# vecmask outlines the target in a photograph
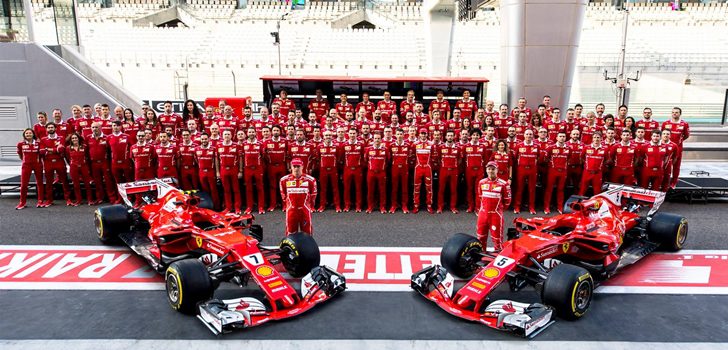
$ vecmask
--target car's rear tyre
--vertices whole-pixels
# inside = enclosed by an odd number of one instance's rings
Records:
[[[682,249],[688,237],[688,223],[686,218],[682,216],[670,213],[666,213],[658,212],[650,219],[647,230],[649,239],[656,243],[660,244],[660,248],[669,251],[678,251]]]
[[[208,300],[213,296],[214,291],[214,287],[206,267],[202,262],[196,259],[185,259],[171,264],[167,269],[165,273],[165,281],[168,301],[172,308],[180,312],[187,314],[197,314],[197,303]]]
[[[587,199],[588,197],[576,195],[571,195],[566,201],[564,204],[563,210],[561,211],[565,214],[567,213],[571,213],[574,211],[570,208],[571,203],[580,202],[583,200]]]
[[[282,239],[279,246],[281,251],[280,256],[282,264],[290,275],[297,278],[302,277],[309,273],[313,268],[320,265],[320,253],[319,248],[312,236],[302,232],[296,232]]]
[[[441,252],[440,260],[442,264],[448,271],[454,275],[462,278],[466,278],[472,275],[478,267],[476,263],[481,259],[474,254],[481,253],[484,249],[481,242],[473,236],[462,233],[456,233],[449,238],[445,243]]]
[[[593,298],[594,282],[590,273],[586,270],[580,267],[568,264],[559,264],[550,272],[544,283],[542,293],[542,300],[544,304],[551,306],[555,309],[555,313],[560,317],[567,320],[575,320],[580,318],[587,312]]]
[[[118,204],[99,208],[95,211],[94,218],[94,222],[99,240],[104,243],[112,243],[117,239],[119,234],[124,233],[129,231],[132,224],[132,221],[127,208],[123,205]]]

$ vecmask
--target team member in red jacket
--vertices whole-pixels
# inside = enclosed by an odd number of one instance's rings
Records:
[[[405,132],[399,127],[395,134],[396,140],[389,145],[391,158],[391,191],[392,195],[391,202],[390,213],[394,213],[397,208],[398,193],[400,193],[402,211],[406,214],[409,213],[408,207],[409,195],[409,165],[411,161],[413,152],[413,146],[405,140]]]
[[[308,174],[310,174],[312,169],[313,162],[313,157],[315,150],[311,143],[306,141],[305,133],[303,129],[296,129],[295,132],[295,141],[290,143],[289,142],[287,153],[290,159],[296,158],[300,159],[303,163],[303,171]]]
[[[484,165],[488,160],[486,157],[486,148],[479,141],[481,134],[480,130],[476,129],[470,134],[470,142],[463,146],[463,155],[465,158],[465,163],[466,201],[468,206],[467,210],[468,214],[474,211],[479,198],[476,196],[477,192],[475,187],[484,176]]]
[[[222,182],[225,204],[225,211],[232,212],[241,212],[241,201],[239,179],[243,178],[243,167],[240,158],[239,146],[232,141],[232,131],[226,130],[223,134],[223,142],[217,145],[217,166],[218,172],[217,176]]]
[[[246,188],[246,213],[248,214],[252,212],[254,188],[258,202],[258,213],[262,215],[265,211],[264,208],[265,200],[263,180],[264,169],[263,152],[263,146],[256,138],[256,130],[251,126],[247,131],[247,140],[243,143],[242,148],[244,167],[244,180]],[[253,181],[255,181],[255,187],[253,187]]]
[[[640,146],[638,157],[642,162],[640,183],[640,187],[647,188],[660,191],[663,180],[665,165],[667,154],[667,150],[664,146],[660,144],[660,131],[658,129],[652,131],[651,136],[651,142]]]
[[[101,123],[95,121],[91,126],[92,132],[90,136],[85,139],[91,163],[91,172],[96,188],[96,202],[93,204],[98,204],[102,203],[104,196],[104,187],[106,190],[106,194],[109,198],[109,202],[114,203],[118,200],[112,175],[111,175],[109,163],[109,156],[110,150],[107,137],[101,133]]]
[[[333,140],[333,132],[328,130],[324,132],[323,141],[317,148],[316,158],[319,160],[319,178],[321,191],[320,202],[318,209],[319,212],[323,212],[326,208],[328,199],[327,192],[330,186],[332,188],[333,196],[333,201],[337,213],[341,212],[341,208],[338,182],[339,178],[338,166],[341,158],[341,152],[340,148]]]
[[[154,168],[156,155],[154,145],[146,143],[146,132],[139,130],[136,135],[137,142],[130,147],[129,152],[129,158],[133,163],[134,173],[134,177],[136,181],[151,179],[155,177],[155,170]],[[136,208],[142,204],[142,200],[141,196],[136,196],[135,203]]]
[[[601,132],[595,132],[592,136],[592,144],[584,148],[582,155],[582,162],[585,164],[580,186],[579,195],[584,196],[590,184],[595,195],[601,191],[603,170],[608,151],[602,145],[602,137]]]
[[[683,142],[690,137],[689,128],[689,124],[685,121],[681,119],[682,110],[678,107],[673,107],[672,112],[671,119],[662,123],[662,130],[669,130],[671,133],[670,140],[677,145],[671,174],[665,174],[666,176],[670,176],[669,187],[673,188],[677,185],[682,159]]]
[[[71,133],[69,137],[68,145],[65,149],[65,156],[70,166],[70,176],[72,180],[74,189],[75,201],[70,205],[77,206],[81,204],[81,182],[84,182],[87,200],[87,202],[90,206],[93,202],[93,197],[90,184],[91,177],[88,165],[88,156],[86,147],[84,146],[80,136],[78,133]]]
[[[31,174],[33,174],[36,180],[37,198],[37,208],[45,207],[44,200],[43,167],[41,155],[41,150],[42,146],[36,141],[36,137],[33,129],[28,128],[23,131],[23,140],[17,144],[17,153],[22,162],[21,169],[21,177],[20,200],[16,208],[18,210],[24,209],[26,206],[28,188]]]
[[[310,113],[314,113],[316,117],[316,121],[319,123],[323,123],[322,118],[324,118],[329,111],[330,107],[329,108],[329,103],[323,96],[323,91],[320,89],[316,89],[315,94],[316,92],[316,97],[309,102],[308,107]],[[309,120],[310,123],[313,120]]]
[[[53,204],[53,190],[54,174],[62,185],[65,200],[67,205],[71,206],[70,193],[70,189],[67,178],[65,158],[65,148],[63,139],[56,133],[56,127],[55,123],[51,122],[46,124],[46,136],[41,139],[40,143],[41,149],[41,153],[43,160],[45,179],[45,194],[47,194],[45,201],[45,206],[49,206]]]
[[[351,193],[352,181],[355,188],[356,212],[361,212],[362,208],[362,190],[363,172],[362,165],[363,155],[365,147],[362,142],[357,139],[357,133],[356,129],[348,129],[348,141],[341,145],[344,159],[343,185],[344,187],[344,211],[347,212],[351,209]]]
[[[374,205],[375,192],[379,193],[380,212],[384,214],[386,210],[387,197],[386,192],[386,165],[389,161],[390,155],[389,151],[382,142],[382,135],[376,132],[373,137],[372,145],[367,148],[364,155],[367,166],[367,194],[368,206],[367,213],[372,213]]]
[[[133,181],[131,167],[129,161],[129,148],[131,143],[127,134],[122,132],[122,125],[120,121],[112,121],[112,133],[107,136],[111,153],[111,172],[116,184]]]
[[[210,143],[209,135],[203,132],[200,136],[200,145],[195,148],[195,162],[199,170],[199,181],[202,190],[211,194],[215,208],[220,208],[220,201],[219,192],[217,189],[217,179],[216,174],[219,173],[216,162],[218,158],[216,147]]]
[[[491,161],[486,166],[487,177],[481,180],[478,185],[476,193],[479,199],[477,227],[477,237],[483,246],[487,246],[487,239],[489,234],[493,242],[494,248],[497,251],[502,250],[503,214],[504,209],[510,205],[511,197],[511,192],[510,187],[507,182],[497,177],[497,162]]]
[[[557,210],[560,214],[564,205],[564,192],[567,175],[568,162],[571,157],[571,149],[566,143],[566,132],[560,131],[556,138],[556,143],[549,146],[546,150],[545,155],[548,166],[546,185],[544,189],[544,213],[549,216],[550,212],[551,197],[555,186],[557,197]]]
[[[451,130],[446,132],[446,142],[439,147],[439,152],[441,164],[439,176],[438,203],[438,213],[441,213],[444,208],[445,202],[444,197],[445,191],[445,187],[449,185],[450,195],[450,210],[457,215],[457,198],[458,190],[457,186],[459,177],[459,168],[462,157],[462,150],[458,144],[454,141],[454,131]]]
[[[609,150],[609,157],[613,166],[610,176],[610,181],[616,183],[620,183],[632,186],[636,184],[635,173],[635,166],[637,159],[637,147],[631,140],[631,132],[625,128],[621,134],[621,142],[613,146]]]
[[[519,214],[523,191],[526,185],[525,182],[528,181],[529,210],[531,214],[535,214],[535,191],[537,175],[538,162],[541,155],[539,147],[533,140],[533,131],[529,129],[524,132],[524,141],[516,146],[514,150],[514,155],[517,167],[516,172],[517,181],[516,186],[516,197],[514,203],[514,213]]]
[[[159,143],[155,145],[155,157],[157,161],[157,177],[160,178],[169,177],[178,178],[177,168],[178,158],[176,147],[169,141],[170,135],[165,132],[159,134],[158,139],[159,139]]]
[[[198,171],[195,158],[196,149],[198,145],[192,139],[190,130],[184,130],[181,134],[182,139],[181,140],[177,147],[180,181],[181,188],[185,190],[191,190],[200,188],[198,179]]]
[[[314,178],[303,173],[303,161],[294,158],[291,162],[291,174],[285,176],[280,179],[280,191],[283,202],[283,207],[286,212],[286,236],[300,231],[312,235],[313,233],[313,228],[311,220],[311,212],[314,205],[317,194],[316,182]]]

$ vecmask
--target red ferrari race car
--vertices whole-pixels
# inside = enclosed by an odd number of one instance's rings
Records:
[[[209,193],[186,193],[173,186],[174,179],[155,179],[119,184],[118,189],[125,204],[102,207],[95,212],[95,225],[99,239],[105,243],[120,239],[138,254],[146,259],[152,267],[165,276],[167,297],[171,307],[183,313],[194,314],[215,334],[225,333],[234,329],[256,326],[271,320],[280,320],[298,315],[346,290],[345,277],[326,266],[320,266],[320,251],[313,238],[303,233],[286,236],[275,249],[261,246],[263,231],[259,225],[253,225],[253,216],[213,212]],[[230,282],[243,287],[253,280],[265,294],[264,300],[248,297],[226,300],[213,299],[213,293],[222,282]],[[280,274],[284,269],[291,277],[302,278],[300,291],[296,291]],[[137,208],[132,205],[128,195],[141,196],[144,204]]]
[[[590,307],[595,286],[658,248],[671,251],[681,250],[686,240],[688,232],[687,220],[679,215],[657,212],[665,197],[665,193],[620,185],[606,184],[605,191],[590,198],[572,196],[565,205],[564,213],[553,217],[518,218],[514,220],[515,229],[510,229],[502,251],[495,255],[488,253],[475,237],[460,233],[454,235],[447,240],[441,252],[441,265],[430,266],[412,275],[411,287],[452,315],[531,338],[553,323],[552,316],[557,315],[563,319],[574,320],[581,318]],[[489,296],[505,280],[513,292],[532,284],[539,293],[542,303],[523,303],[507,300],[490,301]],[[469,280],[455,292],[454,275]]]

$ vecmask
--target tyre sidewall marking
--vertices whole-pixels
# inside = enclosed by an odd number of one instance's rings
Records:
[[[183,296],[181,280],[179,276],[179,274],[173,267],[169,267],[167,271],[168,279],[170,275],[175,278],[178,288],[178,298],[177,303],[172,305],[174,309],[178,309],[181,307],[182,303],[182,298]]]

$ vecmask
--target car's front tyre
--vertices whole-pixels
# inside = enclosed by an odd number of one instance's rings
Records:
[[[214,286],[205,265],[197,259],[185,259],[171,264],[167,269],[165,273],[165,280],[168,302],[173,309],[186,314],[195,314],[197,311],[197,303],[208,300],[213,296],[214,290]]]

